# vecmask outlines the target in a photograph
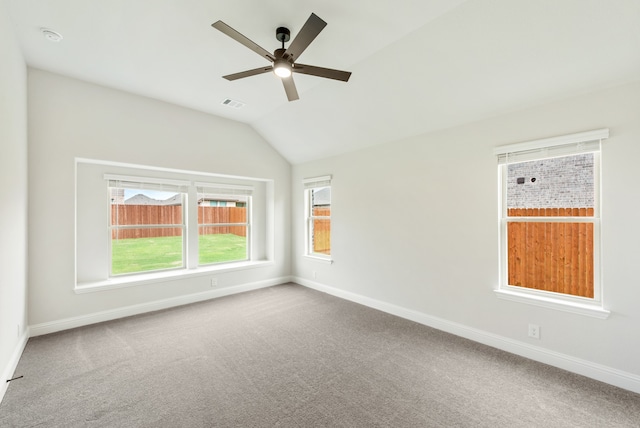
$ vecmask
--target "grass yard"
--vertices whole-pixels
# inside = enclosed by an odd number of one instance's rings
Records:
[[[112,240],[112,271],[113,275],[164,269],[179,268],[183,266],[182,255],[182,236],[172,237],[143,238]],[[207,264],[246,259],[246,238],[231,234],[199,235],[199,264]]]
[[[229,261],[244,260],[247,258],[247,238],[232,234],[211,234],[209,235],[199,235],[199,265]]]

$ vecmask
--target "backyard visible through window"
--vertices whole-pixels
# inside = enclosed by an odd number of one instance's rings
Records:
[[[314,254],[331,255],[331,187],[327,186],[309,189],[309,209],[310,215],[308,219],[310,253]]]
[[[111,253],[111,274],[116,275],[184,267],[183,239],[184,235],[183,212],[184,195],[181,193],[132,189],[121,187],[109,187],[111,200],[110,213]]]
[[[252,187],[211,184],[211,188],[185,184],[179,185],[154,182],[129,182],[109,180],[110,208],[111,260],[111,275],[119,275],[187,267],[186,250],[190,235],[188,231],[197,229],[197,243],[198,265],[249,260],[250,206]],[[191,225],[185,213],[187,206],[198,213],[198,223]],[[197,191],[197,200],[186,201],[189,188]]]
[[[219,194],[208,192],[203,189],[199,189],[198,196],[198,232],[199,264],[203,265],[224,262],[245,260],[249,258],[248,249],[249,225],[247,212],[249,197],[245,195]]]
[[[507,275],[508,285],[587,298],[594,298],[594,265],[595,261],[594,242],[594,226],[596,222],[596,153],[584,153],[576,155],[556,157],[508,164],[506,168],[506,193]]]

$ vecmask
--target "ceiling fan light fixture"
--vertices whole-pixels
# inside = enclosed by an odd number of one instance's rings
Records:
[[[273,68],[274,72],[277,76],[282,78],[286,78],[290,77],[292,73],[292,69],[291,65],[288,61],[281,59],[274,61],[274,63]]]

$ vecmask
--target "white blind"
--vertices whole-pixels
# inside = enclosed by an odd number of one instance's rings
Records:
[[[505,164],[522,162],[540,159],[592,152],[600,151],[601,147],[601,141],[609,136],[608,128],[600,130],[592,131],[540,140],[497,147],[494,152],[497,156],[499,164]]]
[[[304,189],[308,189],[322,187],[326,187],[331,185],[331,181],[332,177],[329,175],[325,176],[310,178],[303,179],[303,183]]]
[[[112,187],[132,189],[142,189],[181,193],[187,193],[190,182],[189,181],[181,180],[161,179],[149,177],[126,176],[120,175],[105,174],[104,179],[108,181],[108,186]]]
[[[226,184],[218,183],[196,182],[197,192],[200,194],[204,193],[208,194],[229,195],[238,195],[251,196],[254,191],[254,187],[245,185]]]

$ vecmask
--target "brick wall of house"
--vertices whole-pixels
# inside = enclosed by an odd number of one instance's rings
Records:
[[[507,168],[507,208],[557,208],[594,207],[594,153],[576,155],[510,164]],[[525,179],[522,184],[518,184],[518,179]]]

